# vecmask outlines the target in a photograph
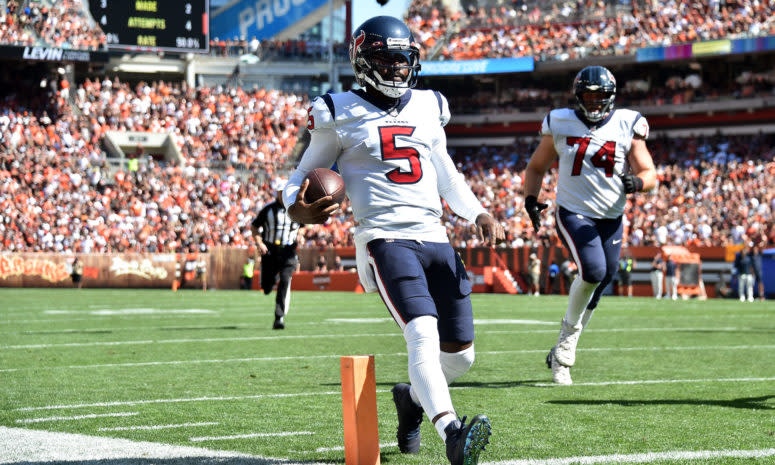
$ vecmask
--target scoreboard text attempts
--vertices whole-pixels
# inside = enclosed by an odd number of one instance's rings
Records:
[[[107,44],[110,49],[186,52],[207,52],[209,48],[208,17],[209,0],[90,0],[89,4],[90,12],[107,36]]]

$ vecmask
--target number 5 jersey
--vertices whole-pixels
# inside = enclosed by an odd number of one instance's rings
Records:
[[[564,108],[551,111],[543,120],[541,134],[552,136],[559,161],[559,174],[557,190],[557,204],[570,211],[592,218],[615,218],[622,215],[626,199],[621,177],[626,171],[627,158],[634,135],[648,138],[649,128],[647,120],[638,112],[626,109],[615,109],[596,126],[589,126],[579,118],[573,109]]]
[[[311,141],[283,194],[287,206],[294,202],[300,185],[307,173],[315,168],[336,166],[344,180],[357,226],[356,242],[364,243],[377,238],[408,239],[436,242],[448,242],[446,230],[440,219],[443,211],[440,197],[444,199],[455,213],[473,223],[484,210],[456,168],[447,151],[444,128],[450,117],[447,101],[440,93],[429,90],[409,90],[392,105],[385,105],[361,90],[326,95],[313,99],[309,112],[307,127],[311,134]]]

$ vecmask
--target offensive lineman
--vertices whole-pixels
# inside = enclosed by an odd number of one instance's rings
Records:
[[[399,419],[397,435],[399,449],[404,453],[418,453],[420,446],[420,425],[425,411],[446,444],[446,454],[452,465],[474,465],[492,433],[488,417],[478,414],[467,424],[457,418],[447,385],[468,371],[474,360],[474,330],[470,297],[471,285],[462,262],[449,243],[444,225],[439,221],[442,213],[440,195],[457,215],[475,223],[480,239],[493,245],[504,237],[503,227],[480,205],[447,153],[444,127],[450,117],[447,101],[438,91],[414,90],[419,70],[419,50],[408,27],[395,17],[379,16],[369,19],[354,31],[350,45],[350,58],[358,84],[364,89],[324,95],[313,100],[308,121],[311,141],[283,194],[290,216],[300,224],[323,223],[339,207],[329,196],[307,205],[303,200],[307,185],[306,174],[314,168],[337,165],[346,185],[357,226],[354,236],[359,277],[367,292],[378,291],[406,339],[411,385],[400,383],[392,388]]]
[[[649,190],[656,186],[655,168],[645,142],[649,132],[648,122],[640,113],[626,109],[613,109],[617,83],[612,73],[602,66],[588,66],[576,75],[573,86],[577,107],[552,110],[543,120],[540,142],[528,164],[525,175],[525,208],[537,233],[540,227],[540,212],[549,206],[537,200],[544,175],[558,157],[559,171],[555,211],[558,233],[577,265],[579,274],[570,287],[568,305],[557,343],[546,357],[547,365],[552,369],[554,383],[571,385],[570,367],[574,365],[576,346],[581,332],[588,323],[604,289],[610,282],[617,268],[622,242],[622,217],[627,194]],[[631,173],[624,174],[627,165]]]

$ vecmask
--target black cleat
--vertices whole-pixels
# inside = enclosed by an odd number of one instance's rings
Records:
[[[275,320],[273,324],[273,328],[271,329],[277,330],[277,329],[281,330],[285,329],[285,325],[283,320],[284,319],[280,318]]]
[[[399,449],[402,453],[409,454],[414,454],[418,453],[420,448],[421,434],[420,426],[423,419],[423,409],[415,404],[410,395],[410,385],[405,383],[398,383],[392,389],[394,404],[395,402],[398,418],[398,426],[396,435]]]
[[[466,417],[463,417],[462,421],[459,426],[455,421],[446,427],[445,432],[447,436],[446,441],[446,453],[451,465],[477,465],[480,453],[484,450],[489,442],[489,437],[491,434],[491,427],[489,419],[484,415],[476,415],[467,426],[465,423]]]
[[[545,361],[548,369],[551,369],[552,367],[552,361],[555,349],[554,346],[547,355]]]

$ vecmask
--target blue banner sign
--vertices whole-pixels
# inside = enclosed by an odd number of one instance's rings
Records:
[[[464,75],[527,72],[534,70],[534,57],[529,57],[510,58],[494,59],[464,60],[454,61],[426,61],[422,62],[421,76]]]
[[[236,0],[229,3],[222,8],[212,13],[210,24],[210,36],[224,39],[243,38],[250,41],[254,36],[260,40],[269,39],[301,20],[314,11],[327,5],[329,0]]]

